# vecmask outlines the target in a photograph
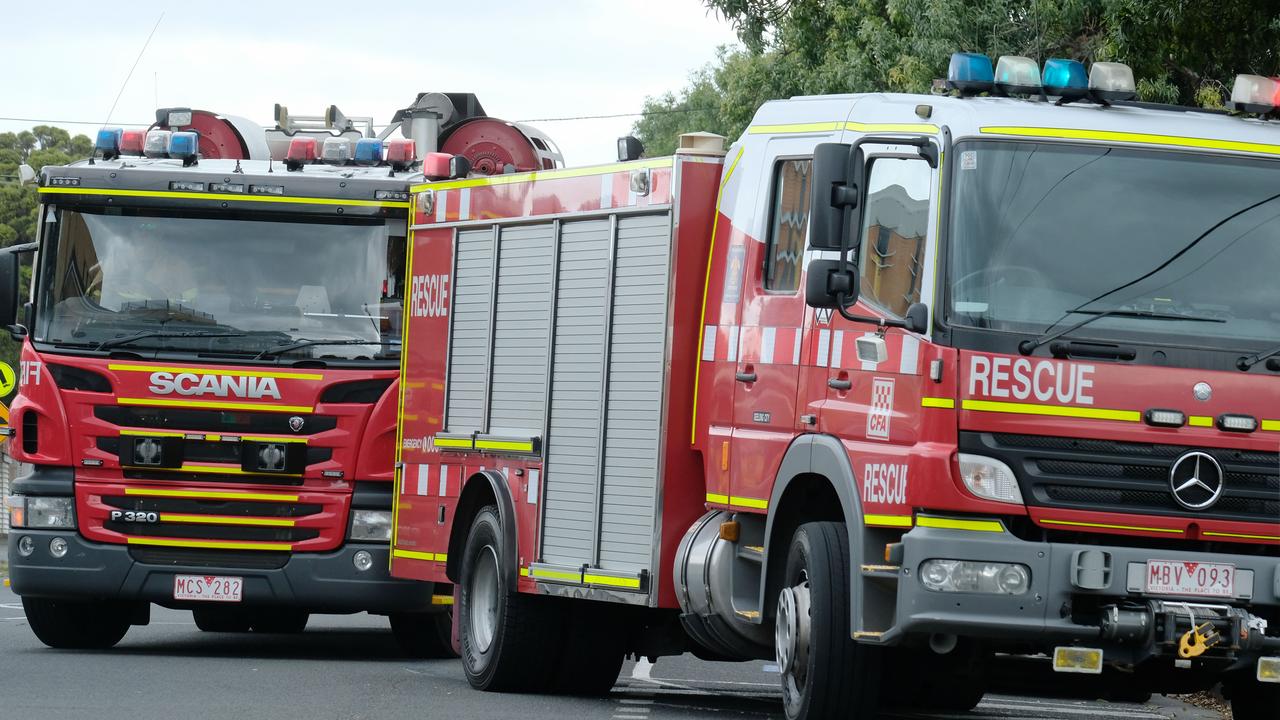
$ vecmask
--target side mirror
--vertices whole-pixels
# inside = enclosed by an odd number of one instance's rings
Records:
[[[852,306],[859,296],[860,284],[860,277],[849,264],[840,260],[816,259],[809,263],[807,274],[805,298],[807,305],[818,308],[834,308],[839,307],[843,298],[845,308]]]
[[[837,250],[841,248],[846,231],[845,219],[850,200],[856,205],[857,200],[856,185],[850,193],[848,172],[851,146],[846,144],[822,143],[815,146],[812,169],[813,185],[809,223],[809,246],[818,250]]]
[[[22,185],[30,184],[35,182],[37,178],[37,172],[29,165],[24,163],[24,164],[19,165],[18,171],[19,177],[19,183]]]
[[[0,326],[11,326],[16,324],[18,307],[19,267],[19,258],[18,254],[8,249],[0,252]]]
[[[928,306],[923,303],[918,302],[910,305],[907,309],[904,319],[904,328],[910,332],[923,333],[927,331],[928,327],[929,311]]]

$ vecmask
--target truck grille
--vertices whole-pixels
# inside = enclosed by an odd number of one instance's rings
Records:
[[[220,568],[255,569],[279,569],[286,565],[290,556],[289,553],[273,552],[251,552],[228,550],[206,550],[198,549],[136,546],[129,548],[130,556],[137,562],[156,565]]]
[[[1280,517],[1280,453],[1031,435],[961,432],[961,451],[1002,458],[1016,473],[1027,504],[1070,509],[1275,523]],[[1176,502],[1170,489],[1169,474],[1174,461],[1191,450],[1209,452],[1221,465],[1225,474],[1223,495],[1211,508],[1199,511],[1188,510]]]

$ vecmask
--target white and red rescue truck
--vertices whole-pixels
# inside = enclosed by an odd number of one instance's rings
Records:
[[[675,156],[556,171],[426,183],[413,188],[396,503],[392,575],[455,584],[457,641],[471,685],[486,690],[605,692],[625,657],[691,652],[712,659],[777,658],[788,718],[871,717],[878,700],[968,710],[982,698],[996,655],[1049,655],[1054,670],[1121,677],[1120,692],[1185,691],[1224,682],[1240,719],[1274,718],[1280,689],[1280,284],[1280,128],[1266,118],[1136,104],[1127,67],[1048,62],[1044,74],[1027,58],[1002,58],[995,75],[987,58],[957,56],[949,96],[875,94],[796,98],[767,103],[726,155],[714,136],[686,136]],[[1251,112],[1273,113],[1276,82],[1243,77],[1235,101]]]
[[[402,645],[419,655],[448,652],[448,591],[390,578],[387,569],[409,181],[448,175],[451,155],[466,157],[482,170],[553,168],[559,156],[539,133],[487,117],[473,95],[423,94],[378,139],[332,107],[321,118],[298,118],[277,105],[277,127],[267,131],[243,119],[184,109],[161,110],[151,130],[100,131],[94,159],[42,170],[40,241],[0,255],[1,317],[23,341],[19,392],[12,406],[12,455],[33,467],[13,487],[8,571],[35,635],[53,647],[107,647],[147,619],[150,603],[192,610],[202,630],[301,632],[311,612],[387,613]],[[33,291],[17,327],[17,251],[35,251]]]

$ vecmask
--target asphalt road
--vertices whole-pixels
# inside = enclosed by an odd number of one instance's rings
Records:
[[[53,651],[40,644],[27,627],[19,599],[6,587],[0,587],[0,720],[82,719],[87,720],[315,720],[520,718],[524,720],[670,720],[688,718],[775,718],[781,715],[776,673],[765,663],[706,663],[690,657],[665,658],[656,663],[628,663],[609,698],[591,699],[480,693],[469,689],[458,661],[410,661],[399,657],[384,618],[368,616],[315,616],[304,634],[292,636],[200,633],[188,613],[153,607],[151,625],[133,628],[117,648],[104,652]],[[1163,706],[989,695],[977,711],[968,715],[884,714],[883,719],[961,718],[1017,720],[1205,720],[1215,717],[1158,697]]]

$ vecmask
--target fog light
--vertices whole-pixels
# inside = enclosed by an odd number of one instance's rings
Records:
[[[353,565],[357,571],[362,572],[368,571],[373,565],[373,560],[372,556],[368,551],[360,550],[353,555]]]
[[[34,551],[35,547],[35,543],[32,537],[28,536],[23,536],[18,540],[17,548],[19,555],[23,557],[29,557]]]
[[[1053,656],[1053,668],[1055,672],[1097,674],[1102,673],[1103,653],[1102,649],[1068,647],[1056,647]]]
[[[1028,591],[1030,583],[1030,569],[1021,564],[939,559],[929,559],[922,564],[919,572],[922,583],[927,589],[938,592],[963,592],[1012,595],[1022,595]]]
[[[68,543],[64,538],[56,537],[49,542],[49,553],[55,558],[62,558],[68,553]]]
[[[1259,682],[1274,683],[1280,683],[1280,657],[1263,657],[1258,660],[1256,677]]]

